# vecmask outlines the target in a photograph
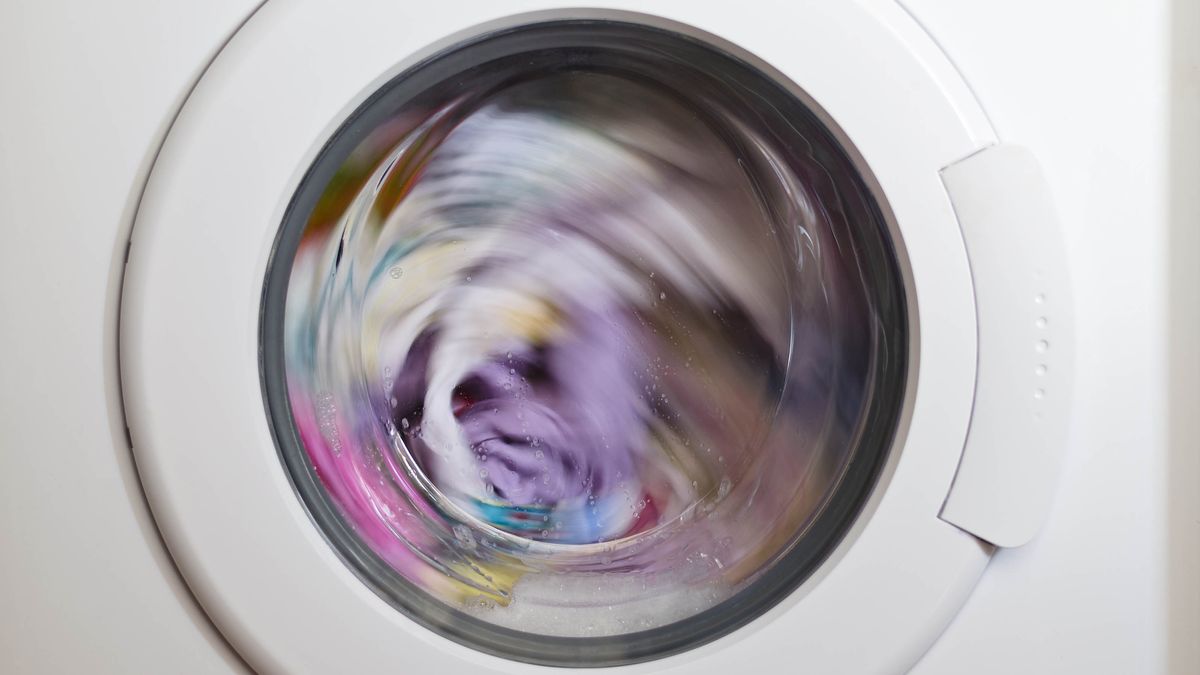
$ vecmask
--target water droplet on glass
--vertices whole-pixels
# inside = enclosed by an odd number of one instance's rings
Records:
[[[721,480],[718,487],[717,499],[720,500],[727,496],[731,489],[732,484],[729,476],[724,476]]]
[[[468,549],[474,549],[476,546],[476,541],[469,527],[464,524],[458,524],[453,527],[453,532],[456,538],[462,545]]]

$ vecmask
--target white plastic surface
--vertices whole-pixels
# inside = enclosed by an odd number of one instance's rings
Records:
[[[245,670],[237,656],[208,622],[174,567],[147,507],[126,439],[119,389],[117,322],[125,247],[144,181],[173,116],[207,63],[257,3],[250,0],[173,3],[145,0],[99,3],[18,1],[0,2],[0,308],[0,609],[0,673],[225,673]]]
[[[280,465],[265,418],[258,373],[258,298],[276,226],[300,177],[329,133],[381,82],[432,49],[431,36],[451,36],[514,12],[543,9],[549,2],[517,0],[501,3],[459,0],[418,7],[389,1],[363,3],[352,11],[328,3],[270,3],[247,24],[216,61],[184,108],[155,166],[135,227],[124,297],[121,342],[127,413],[144,483],[169,546],[193,588],[222,631],[253,666],[267,671],[302,672],[526,672],[530,667],[483,655],[423,630],[370,592],[338,559],[306,516]],[[922,31],[893,3],[834,0],[775,6],[771,23],[740,5],[680,1],[655,3],[653,11],[744,46],[796,83],[837,123],[870,168],[893,215],[910,268],[914,349],[907,425],[884,485],[850,537],[814,579],[758,621],[713,644],[672,658],[629,668],[629,672],[720,672],[784,668],[787,655],[814,672],[896,672],[914,663],[954,614],[987,562],[991,547],[937,518],[963,447],[974,382],[975,328],[970,276],[959,230],[937,170],[995,140],[965,86]],[[640,4],[614,2],[605,7],[636,9]]]
[[[1031,152],[1018,146],[996,144],[942,170],[942,176],[965,238],[976,298],[979,344],[974,409],[961,463],[940,517],[997,546],[1012,547],[1027,543],[1041,526],[1054,495],[1069,417],[1074,351],[1069,283],[1058,220],[1041,170]]]
[[[1196,103],[1200,81],[1200,5],[1193,0],[1105,0],[947,2],[943,0],[904,0],[964,74],[1004,142],[1027,146],[1037,155],[1057,206],[1071,281],[1076,332],[1072,422],[1050,517],[1034,540],[1022,547],[999,550],[961,612],[913,672],[920,675],[1008,675],[1012,673],[1194,675],[1199,672],[1200,602],[1195,594],[1200,567],[1193,553],[1200,534],[1198,457],[1200,453],[1196,375],[1184,375],[1188,361],[1177,359],[1180,349],[1195,358],[1200,333],[1175,323],[1200,307],[1196,269],[1200,217],[1195,208],[1200,178],[1199,115],[1170,109],[1171,101]],[[1193,394],[1168,394],[1167,383],[1173,379]],[[1181,330],[1172,338],[1166,328],[1174,323]],[[1171,52],[1191,57],[1170,63]]]

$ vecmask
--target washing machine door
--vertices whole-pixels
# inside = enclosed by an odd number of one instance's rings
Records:
[[[612,666],[680,672],[801,667],[820,672],[891,672],[909,667],[936,638],[980,576],[995,545],[1018,545],[1031,536],[1048,501],[1065,396],[1066,292],[1045,190],[1027,153],[1000,145],[966,85],[922,30],[894,3],[829,1],[780,5],[662,2],[648,16],[619,1],[594,10],[560,10],[544,2],[451,0],[428,7],[401,3],[267,3],[242,27],[202,76],[169,132],[136,215],[125,280],[120,340],[125,407],[140,475],[169,549],[206,613],[253,668],[275,672],[513,672],[538,666]]]

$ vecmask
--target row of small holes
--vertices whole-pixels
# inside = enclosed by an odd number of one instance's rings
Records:
[[[1043,353],[1047,352],[1050,346],[1048,340],[1040,339],[1035,343],[1035,350],[1039,353]],[[1048,370],[1046,363],[1040,363],[1035,367],[1035,372],[1039,377],[1044,376]],[[1045,329],[1048,323],[1046,316],[1041,316],[1036,319],[1035,324],[1038,329]],[[1045,389],[1040,387],[1035,389],[1034,394],[1034,398],[1041,399],[1045,396]],[[1045,294],[1039,293],[1034,297],[1034,302],[1040,305],[1045,303]]]

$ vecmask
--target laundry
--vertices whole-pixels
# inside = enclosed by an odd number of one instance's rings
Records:
[[[314,209],[292,269],[285,321],[290,407],[322,482],[360,537],[411,583],[495,623],[571,636],[642,630],[698,613],[756,579],[819,512],[851,457],[853,435],[869,402],[872,301],[845,268],[862,263],[833,243],[847,225],[821,200],[829,191],[821,172],[792,173],[772,142],[735,120],[720,99],[687,103],[628,77],[583,71],[516,79],[510,84],[427,95],[362,140]],[[566,620],[560,603],[545,604],[545,588],[587,588],[569,604],[589,607],[601,587],[605,605],[622,605],[622,623]],[[740,157],[719,129],[738,129],[757,158]],[[321,426],[331,396],[338,411],[336,434]],[[766,187],[761,167],[772,167],[782,185]]]

